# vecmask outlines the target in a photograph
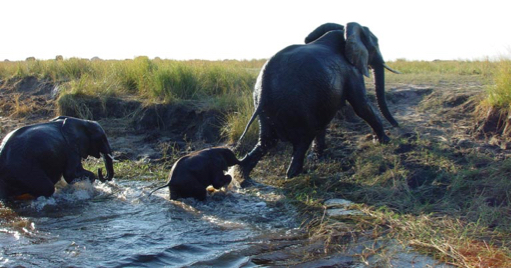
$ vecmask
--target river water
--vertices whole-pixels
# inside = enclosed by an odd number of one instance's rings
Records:
[[[295,231],[298,226],[293,210],[283,202],[278,190],[270,187],[257,187],[247,190],[236,188],[215,194],[203,202],[187,199],[180,201],[169,201],[167,188],[148,195],[155,185],[147,182],[116,180],[106,183],[94,183],[82,182],[72,185],[59,184],[53,197],[0,205],[0,267],[24,266],[29,267],[239,267],[256,267],[249,256],[244,256],[243,251],[252,246],[263,243],[270,237],[286,236]]]

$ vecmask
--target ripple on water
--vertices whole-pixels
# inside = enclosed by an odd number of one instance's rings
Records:
[[[148,197],[152,185],[146,182],[128,181],[115,181],[106,183],[96,183],[82,182],[72,185],[58,185],[55,195],[49,198],[41,198],[31,201],[12,204],[12,208],[0,207],[1,220],[0,239],[2,246],[0,253],[0,265],[11,266],[92,266],[115,267],[129,266],[148,267],[160,266],[177,267],[190,265],[207,267],[216,265],[239,267],[241,263],[248,263],[248,258],[237,253],[253,244],[262,233],[283,232],[297,226],[292,214],[286,206],[279,203],[281,197],[276,190],[269,188],[243,190],[235,188],[211,197],[205,202],[188,199],[180,201],[172,201],[168,199],[168,190],[162,190]]]

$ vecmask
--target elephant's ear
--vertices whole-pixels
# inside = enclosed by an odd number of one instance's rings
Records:
[[[305,39],[305,44],[307,44],[317,40],[318,39],[326,33],[330,31],[337,30],[344,30],[344,26],[334,23],[326,23],[321,25],[311,32]]]
[[[64,118],[64,120],[57,120],[62,122],[61,129],[62,134],[64,138],[68,144],[71,150],[74,151],[80,155],[80,157],[85,158],[88,156],[87,151],[89,147],[89,141],[88,137],[86,133],[87,130],[82,121],[74,118]]]
[[[363,74],[369,78],[369,72],[368,68],[369,62],[369,52],[366,46],[363,41],[364,37],[364,28],[357,23],[347,23],[346,38],[345,54],[348,61],[352,64]]]
[[[236,165],[240,163],[240,162],[236,157],[234,153],[230,149],[226,148],[219,148],[221,151],[222,156],[227,166],[228,167]]]
[[[50,120],[50,122],[53,122],[62,121],[68,118],[72,118],[73,117],[63,116],[60,116],[56,117]]]

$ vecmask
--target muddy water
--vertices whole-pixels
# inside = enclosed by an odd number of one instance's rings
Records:
[[[273,236],[277,237],[292,232],[297,226],[292,210],[279,201],[282,197],[273,188],[262,188],[246,191],[238,189],[230,189],[225,193],[221,192],[209,197],[205,203],[189,199],[181,201],[169,201],[168,190],[164,189],[149,196],[150,189],[155,186],[151,183],[132,181],[114,181],[114,182],[94,184],[83,182],[73,185],[57,186],[58,190],[53,197],[4,205],[0,203],[0,267],[10,267],[19,265],[29,267],[181,267],[185,266],[204,267],[255,267],[248,256],[244,256],[240,252]]]

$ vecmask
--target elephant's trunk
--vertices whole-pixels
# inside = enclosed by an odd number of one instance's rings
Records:
[[[101,182],[113,180],[112,179],[114,175],[113,163],[113,159],[114,160],[112,155],[110,153],[106,154],[102,154],[103,158],[107,172],[106,178],[104,178],[102,174],[101,169],[98,169],[98,178]]]
[[[385,83],[384,64],[380,64],[377,66],[373,66],[374,77],[375,81],[375,86],[376,96],[379,108],[381,112],[391,125],[398,128],[398,122],[394,119],[389,110],[386,102],[385,93]]]

